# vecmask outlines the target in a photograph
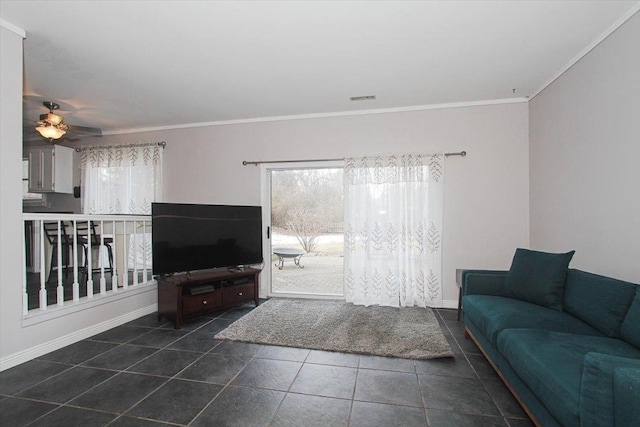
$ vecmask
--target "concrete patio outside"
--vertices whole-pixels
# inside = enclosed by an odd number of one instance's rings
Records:
[[[342,254],[343,234],[328,234],[319,237],[319,242],[317,248],[314,252],[303,255],[300,260],[300,264],[303,268],[298,267],[291,258],[285,260],[281,270],[276,267],[277,257],[273,256],[271,261],[272,265],[272,293],[286,293],[343,296],[343,258]],[[300,245],[294,236],[274,231],[272,238],[272,248],[285,247],[301,249]]]

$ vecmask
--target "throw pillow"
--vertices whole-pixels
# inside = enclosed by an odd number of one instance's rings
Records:
[[[505,289],[510,296],[525,301],[542,306],[562,311],[563,296],[567,269],[575,251],[560,254],[541,252],[518,248],[515,253],[510,270],[507,274],[505,282]]]

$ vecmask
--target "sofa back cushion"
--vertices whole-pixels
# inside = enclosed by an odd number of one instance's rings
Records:
[[[637,285],[627,282],[574,269],[570,269],[567,274],[564,297],[563,309],[608,336],[617,338],[621,336],[621,326],[633,299],[636,294]]]
[[[510,270],[507,274],[505,282],[505,290],[511,297],[542,306],[562,311],[565,281],[568,265],[575,251],[560,254],[541,252],[518,248],[515,253]]]
[[[621,338],[638,348],[640,348],[640,286],[636,286],[636,295],[622,324],[621,333]]]

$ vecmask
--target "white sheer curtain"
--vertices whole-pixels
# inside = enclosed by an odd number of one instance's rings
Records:
[[[399,155],[395,156],[346,159],[344,187],[345,223],[345,297],[348,302],[363,305],[438,307],[442,305],[441,277],[444,163],[444,154],[428,155]]]
[[[82,171],[82,190],[83,212],[87,214],[151,214],[151,202],[160,201],[162,189],[162,168],[163,148],[156,143],[142,143],[140,144],[86,147],[82,149],[81,165]]]
[[[125,145],[83,147],[81,154],[82,184],[82,196],[83,214],[132,214],[151,215],[151,202],[161,201],[162,189],[162,171],[163,147],[156,142]],[[135,232],[128,236],[128,268],[144,265],[145,259],[148,267],[151,262],[151,229],[144,230],[137,228]]]

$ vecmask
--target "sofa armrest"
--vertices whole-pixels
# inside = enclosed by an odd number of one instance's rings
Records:
[[[506,296],[504,285],[507,271],[487,270],[465,270],[462,274],[462,285],[463,295],[472,295],[474,294],[487,295]]]
[[[579,405],[580,421],[581,426],[617,426],[630,425],[624,423],[624,419],[639,419],[637,418],[627,418],[638,414],[640,403],[640,392],[637,387],[640,382],[640,359],[632,359],[591,352],[585,355]],[[623,391],[627,385],[627,380],[636,385],[634,393],[622,398]],[[626,398],[635,402],[631,405],[625,403]]]
[[[614,372],[614,417],[616,426],[628,426],[632,425],[640,420],[640,367],[625,367],[623,368],[616,368]]]

